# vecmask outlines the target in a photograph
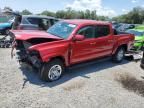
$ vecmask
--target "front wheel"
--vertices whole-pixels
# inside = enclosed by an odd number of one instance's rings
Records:
[[[40,70],[39,75],[42,80],[52,82],[52,81],[56,81],[56,80],[60,79],[60,78],[62,75],[64,71],[64,66],[62,61],[58,59],[55,59],[43,65],[41,69]]]
[[[113,56],[112,59],[113,61],[119,63],[123,61],[125,53],[125,49],[123,47],[119,47],[121,48],[118,48],[116,52]]]

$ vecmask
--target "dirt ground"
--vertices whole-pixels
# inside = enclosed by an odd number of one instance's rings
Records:
[[[35,108],[33,107],[40,108],[97,108],[144,108],[144,71],[140,67],[140,62],[135,62],[126,60],[120,64],[113,63],[109,60],[103,61],[97,63],[93,63],[77,68],[72,69],[65,73],[63,77],[59,80],[55,82],[50,83],[41,81],[38,76],[36,72],[33,72],[30,68],[26,67],[21,67],[15,59],[11,59],[10,54],[10,49],[2,49],[1,47],[0,52],[0,108]]]

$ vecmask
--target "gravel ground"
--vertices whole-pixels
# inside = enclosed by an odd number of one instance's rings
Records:
[[[0,49],[0,108],[32,108],[30,107],[43,108],[144,108],[144,94],[140,90],[134,87],[139,87],[144,84],[144,73],[139,66],[140,64],[139,62],[125,61],[120,64],[115,64],[108,60],[97,63],[86,65],[80,68],[72,69],[65,73],[65,74],[60,80],[51,83],[43,82],[39,80],[38,75],[29,68],[20,67],[16,60],[10,58],[10,49]],[[138,86],[135,86],[135,82],[132,86],[128,86],[131,81],[132,80],[126,81],[132,77],[134,77]]]

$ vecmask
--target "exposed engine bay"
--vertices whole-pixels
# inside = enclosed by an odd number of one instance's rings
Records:
[[[30,51],[27,49],[31,47],[31,46],[39,44],[44,43],[55,41],[56,41],[56,39],[42,38],[32,38],[34,39],[22,40],[14,40],[16,41],[12,43],[14,43],[12,47],[12,51],[11,54],[13,58],[14,49],[16,49],[16,57],[20,64],[21,63],[27,63],[34,66],[36,68],[40,68],[42,64],[40,56],[38,51]]]

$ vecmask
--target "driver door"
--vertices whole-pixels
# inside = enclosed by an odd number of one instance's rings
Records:
[[[95,57],[95,49],[94,51],[95,47],[95,43],[96,45],[95,40],[95,27],[93,26],[86,26],[84,27],[83,27],[79,30],[78,30],[77,34],[84,35],[85,37],[85,39],[81,41],[74,41],[71,46],[72,46],[71,53],[71,57],[70,61],[71,59],[71,64],[78,63],[84,61],[89,60]]]

